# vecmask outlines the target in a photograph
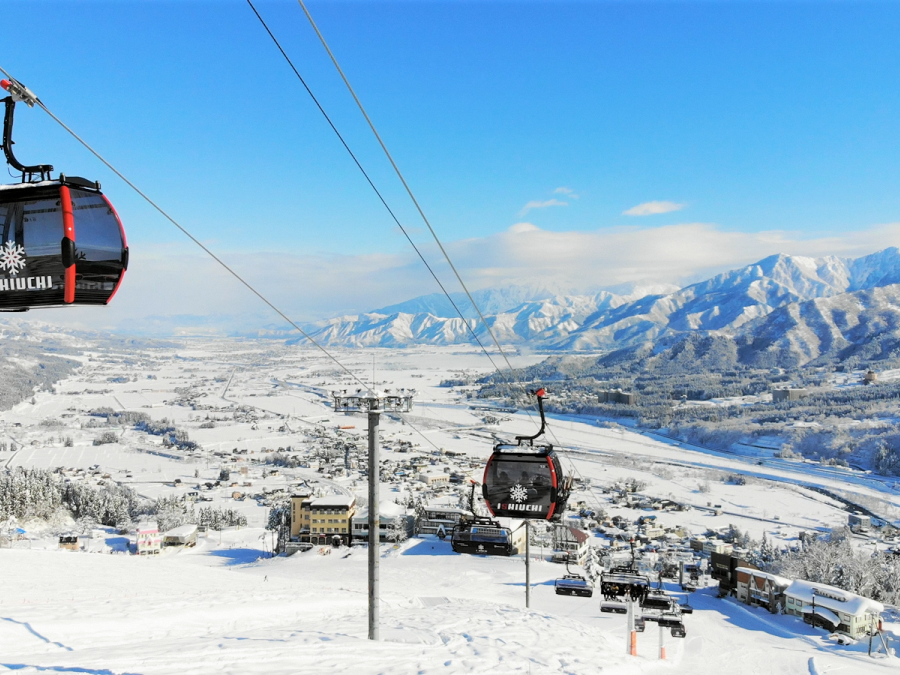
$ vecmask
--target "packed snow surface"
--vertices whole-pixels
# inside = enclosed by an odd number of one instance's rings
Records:
[[[522,559],[483,558],[454,555],[446,542],[418,539],[381,549],[381,641],[367,640],[366,549],[336,549],[324,556],[316,549],[287,558],[261,559],[254,546],[259,530],[227,531],[220,546],[217,535],[201,541],[197,549],[151,557],[28,550],[3,551],[4,593],[0,608],[0,667],[16,672],[149,673],[495,673],[743,673],[804,674],[811,656],[822,673],[881,672],[897,662],[867,658],[863,649],[838,648],[821,633],[796,620],[716,599],[712,588],[691,595],[695,613],[686,618],[688,637],[679,641],[665,634],[666,661],[659,660],[659,631],[651,625],[638,638],[638,657],[625,655],[625,617],[599,613],[599,600],[554,595],[552,582],[562,571],[559,565],[536,561],[532,566],[532,608],[524,608],[524,565]]]

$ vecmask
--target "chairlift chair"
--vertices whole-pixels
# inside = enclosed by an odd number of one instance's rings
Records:
[[[638,601],[642,600],[649,591],[649,580],[644,576],[631,573],[620,573],[611,572],[602,574],[601,581],[601,593],[605,600],[614,600],[620,598],[628,598]]]
[[[673,626],[670,631],[671,637],[680,638],[686,638],[686,629],[683,624],[679,626]]]
[[[605,599],[601,602],[600,609],[601,613],[627,614],[627,605],[624,601],[609,599]]]
[[[57,179],[51,179],[52,165],[23,165],[14,156],[12,135],[16,102],[24,102],[31,108],[38,102],[36,96],[19,82],[11,79],[0,81],[0,86],[11,94],[4,99],[5,111],[2,145],[7,163],[22,174],[20,183],[0,186],[0,311],[25,311],[35,308],[75,305],[107,305],[117,292],[128,264],[128,249],[124,229],[115,209],[100,189],[99,183],[61,173]]]
[[[672,609],[673,604],[677,604],[673,598],[663,592],[657,591],[651,591],[641,599],[640,605],[642,609],[649,610],[666,611]]]
[[[670,628],[670,632],[673,637],[682,638],[686,637],[686,630],[680,612],[673,612],[662,613],[657,620],[658,626],[665,628]]]
[[[558,595],[568,595],[584,597],[592,597],[593,590],[585,578],[580,575],[574,574],[567,574],[562,577],[555,580],[555,593]]]
[[[509,556],[518,554],[518,549],[513,545],[511,528],[501,526],[499,522],[488,517],[475,515],[474,506],[474,499],[475,481],[471,481],[472,485],[469,501],[469,508],[472,515],[463,519],[452,528],[451,535],[451,544],[453,552],[478,555],[490,555]]]

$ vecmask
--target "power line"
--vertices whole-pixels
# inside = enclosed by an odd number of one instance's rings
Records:
[[[404,235],[453,307],[472,337],[489,360],[510,394],[512,393],[512,379],[507,379],[490,354],[460,309],[422,253],[374,183],[351,148],[335,125],[270,28],[251,0],[247,0],[248,4],[285,60],[349,155],[395,223]],[[473,300],[473,305],[479,313],[486,328],[491,331]],[[509,362],[501,349],[501,354],[509,367]],[[534,421],[533,416],[526,410],[528,417]]]
[[[251,0],[246,1],[304,88],[363,176],[393,220],[415,251],[443,293],[448,299],[475,340],[488,357],[495,369],[499,371],[496,365],[477,335],[424,256],[372,180],[331,119],[271,30],[256,8]]]
[[[301,7],[349,92],[353,98],[366,121],[418,212],[434,239],[447,262],[490,336],[509,369],[512,375],[514,372],[510,362],[491,328],[456,268],[404,177],[344,73],[334,55],[305,5],[304,0],[298,0]]]

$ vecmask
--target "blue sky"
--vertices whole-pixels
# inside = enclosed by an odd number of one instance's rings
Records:
[[[858,255],[900,243],[900,86],[900,6],[894,3],[662,2],[311,2],[309,7],[436,228],[475,287],[545,278],[576,289],[643,281],[682,283],[774,253]],[[6,40],[0,64],[36,92],[46,104],[168,210],[302,320],[377,307],[436,290],[244,2],[52,2],[7,0],[0,18],[21,41]],[[95,314],[110,325],[172,315],[233,314],[241,323],[258,320],[252,300],[202,261],[179,234],[39,112],[21,110],[16,121],[17,152],[25,162],[50,162],[65,172],[100,179],[127,223],[134,267],[114,305]],[[259,9],[405,224],[427,245],[425,233],[295,1],[258,1]]]

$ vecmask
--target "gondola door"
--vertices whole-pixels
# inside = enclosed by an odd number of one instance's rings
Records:
[[[14,311],[32,307],[61,305],[65,303],[65,285],[66,271],[61,254],[62,242],[64,238],[64,219],[58,186],[51,186],[46,190],[21,190],[22,199],[17,199],[15,190],[3,190],[4,201],[0,206],[0,294],[0,310]]]

